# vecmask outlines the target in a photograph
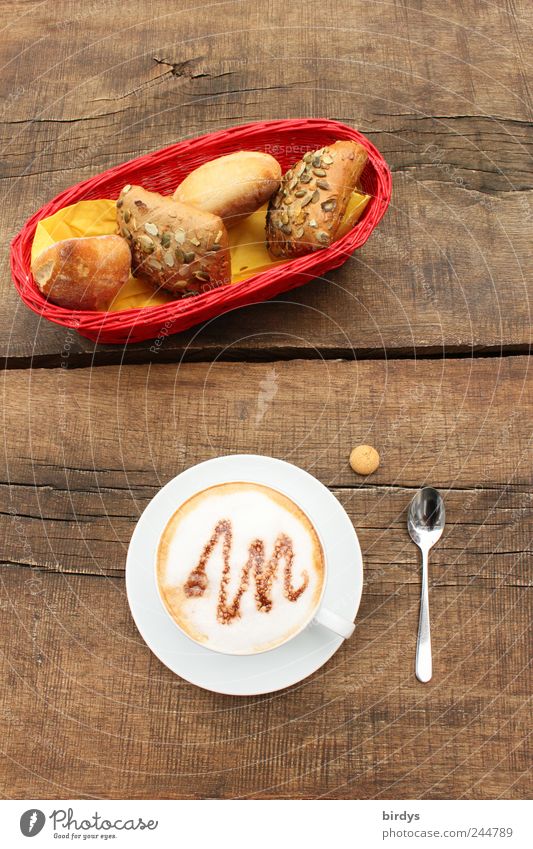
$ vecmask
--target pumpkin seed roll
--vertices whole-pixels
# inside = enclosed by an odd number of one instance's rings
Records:
[[[128,240],[132,255],[132,270],[134,275],[150,281],[157,287],[163,287],[177,296],[194,295],[230,283],[231,275],[227,231],[220,217],[136,186],[125,185],[117,201],[118,232]]]
[[[309,152],[284,175],[279,189],[269,202],[266,231],[268,249],[272,256],[292,258],[329,246],[334,242],[351,194],[355,189],[367,161],[367,154],[364,148],[356,142],[340,140],[313,152]]]

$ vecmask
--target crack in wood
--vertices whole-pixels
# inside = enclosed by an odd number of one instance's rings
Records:
[[[134,521],[136,517],[131,514],[115,514],[109,513],[104,510],[102,512],[93,514],[74,511],[74,515],[57,517],[40,514],[31,514],[19,512],[15,513],[0,511],[0,516],[5,516],[11,519],[15,516],[17,520],[20,519],[26,519],[32,521],[38,521],[44,523],[93,524],[110,519],[123,519],[129,522]],[[63,492],[74,493],[76,490],[66,490]],[[92,494],[96,495],[99,490],[95,489]],[[30,484],[27,488],[31,491],[33,488]],[[92,536],[91,539],[96,539]]]
[[[83,116],[72,118],[50,118],[32,117],[21,119],[11,119],[7,118],[0,124],[4,123],[8,126],[14,124],[75,124],[81,122],[93,121],[99,119],[121,114],[128,109],[122,109],[111,112],[99,113],[95,115]],[[119,98],[112,98],[114,100]]]
[[[202,78],[217,79],[224,77],[233,75],[235,71],[229,71],[218,73],[212,73],[208,71],[200,71],[194,72],[191,68],[206,57],[201,56],[179,62],[174,62],[154,56],[152,58],[157,64],[170,67],[169,73],[176,78],[182,78],[192,80]]]
[[[471,346],[453,345],[404,348],[384,349],[316,345],[312,348],[304,348],[282,345],[275,347],[266,346],[258,349],[241,349],[235,346],[222,348],[212,343],[203,347],[170,347],[173,343],[179,346],[179,341],[169,337],[168,348],[162,347],[154,354],[147,348],[95,345],[89,350],[69,353],[68,363],[59,354],[8,355],[0,359],[0,370],[23,370],[31,368],[76,370],[81,368],[157,362],[163,364],[176,363],[249,362],[258,363],[283,362],[300,360],[311,361],[335,361],[344,362],[370,360],[382,361],[411,360],[424,361],[428,360],[495,359],[528,355],[532,354],[532,343],[515,344],[475,345]],[[85,340],[84,344],[92,345]]]
[[[447,115],[432,114],[422,115],[417,113],[403,112],[405,113],[382,112],[377,113],[382,117],[406,117],[417,121],[428,120],[448,120],[452,121],[457,120],[478,120],[502,123],[508,123],[526,127],[533,127],[533,121],[513,118],[506,116],[470,113]]]
[[[110,572],[95,572],[86,570],[80,571],[68,567],[56,568],[52,568],[52,566],[38,565],[27,562],[20,561],[0,560],[0,568],[13,569],[19,568],[28,569],[35,573],[46,574],[69,575],[76,577],[93,577],[124,580],[125,576],[124,571],[115,573]]]
[[[107,578],[121,580],[125,580],[125,570],[96,571],[87,569],[81,569],[66,565],[62,566],[57,563],[52,564],[32,563],[26,561],[0,560],[0,569],[29,569],[32,573],[58,575],[69,575],[82,578],[87,577]],[[497,575],[487,575],[481,571],[475,575],[457,575],[456,582],[439,580],[438,577],[431,577],[430,582],[431,589],[447,588],[462,589],[468,586],[484,589],[496,589],[500,590],[515,589],[527,590],[533,588],[533,583],[505,582],[505,576]],[[418,567],[416,567],[416,575],[404,574],[397,581],[374,575],[374,571],[384,567],[392,567],[397,565],[393,562],[373,562],[367,569],[367,577],[364,591],[366,596],[373,595],[393,594],[398,595],[404,587],[419,587]],[[399,570],[405,572],[400,565]],[[381,589],[376,592],[377,586]]]
[[[505,189],[493,189],[481,187],[477,188],[466,187],[461,184],[458,185],[452,174],[448,180],[442,179],[436,179],[433,175],[429,178],[428,182],[456,185],[461,189],[485,194],[494,195],[521,192],[527,192],[533,189],[530,185]],[[461,171],[473,173],[486,174],[491,176],[496,175],[507,177],[503,171],[484,169],[459,163],[447,161],[446,165],[454,170],[454,173]],[[411,162],[407,164],[399,164],[391,166],[392,173],[407,173],[413,170],[420,169],[426,169],[439,170],[439,168],[432,163],[416,162]],[[522,173],[529,174],[525,169]]]

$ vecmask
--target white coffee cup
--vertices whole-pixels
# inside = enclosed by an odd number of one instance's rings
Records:
[[[183,634],[197,644],[216,652],[227,655],[255,655],[278,648],[296,637],[313,623],[326,628],[346,640],[352,635],[355,627],[354,623],[325,608],[322,602],[328,578],[328,562],[327,553],[317,528],[300,505],[292,498],[279,489],[249,481],[235,481],[209,487],[200,491],[179,506],[167,524],[161,536],[156,557],[155,570],[155,579],[157,591],[165,612]],[[170,546],[177,537],[181,522],[182,534],[186,533],[183,516],[188,516],[190,527],[199,504],[207,505],[215,503],[214,498],[233,498],[246,497],[248,502],[256,496],[270,499],[279,509],[294,513],[297,528],[308,523],[306,533],[313,537],[313,555],[320,549],[320,565],[318,571],[321,577],[320,592],[316,581],[313,597],[304,616],[299,618],[297,626],[290,629],[286,636],[271,641],[248,647],[216,644],[216,640],[204,635],[198,623],[185,622],[182,612],[189,602],[193,603],[204,594],[205,586],[213,578],[207,578],[206,565],[201,576],[197,567],[190,571],[190,562],[186,569],[190,574],[201,578],[200,584],[191,586],[191,600],[185,601],[183,590],[190,584],[190,579],[184,582],[182,574],[179,580],[169,579]],[[238,614],[238,627],[245,631],[251,615],[264,624],[263,613],[246,615],[244,624]],[[246,588],[240,599],[250,596],[251,590],[248,584],[253,579],[256,583],[256,599],[258,591],[257,572],[250,573],[253,577],[247,579]],[[261,518],[253,519],[254,525],[253,532],[247,528],[247,536],[261,536]],[[224,624],[221,632],[231,628],[233,624]],[[212,545],[207,558],[207,564],[214,548]],[[230,556],[233,538],[230,534]],[[224,545],[227,537],[221,536]],[[279,618],[283,621],[283,613]]]

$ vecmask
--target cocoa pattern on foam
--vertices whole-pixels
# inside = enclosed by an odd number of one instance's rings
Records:
[[[285,598],[292,602],[296,602],[309,586],[309,574],[304,570],[301,587],[295,588],[292,583],[292,572],[294,553],[292,540],[285,533],[280,533],[276,540],[272,557],[266,564],[264,542],[257,538],[250,543],[247,560],[242,571],[239,585],[232,602],[228,603],[228,588],[231,572],[230,559],[233,535],[232,524],[229,519],[223,519],[218,521],[210,538],[203,550],[197,565],[190,573],[184,585],[184,592],[190,598],[201,597],[207,588],[208,580],[206,571],[207,563],[219,539],[223,538],[222,545],[223,567],[218,596],[217,611],[217,620],[222,624],[229,624],[240,615],[240,602],[249,585],[252,572],[255,579],[255,597],[257,610],[267,613],[272,609],[271,588],[278,571],[280,561],[284,560],[283,590]]]

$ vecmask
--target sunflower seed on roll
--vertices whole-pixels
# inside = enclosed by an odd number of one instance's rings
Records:
[[[340,140],[313,152],[309,152],[283,176],[280,187],[270,200],[267,215],[267,245],[271,256],[292,258],[329,246],[334,242],[351,194],[355,190],[368,158],[366,150],[354,141]]]
[[[117,220],[120,234],[127,239],[131,247],[133,274],[168,290],[178,296],[198,294],[228,283],[231,279],[231,271],[227,232],[220,217],[136,186],[123,188],[117,203]]]

